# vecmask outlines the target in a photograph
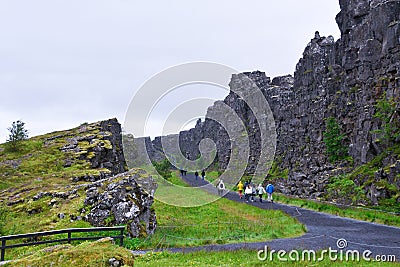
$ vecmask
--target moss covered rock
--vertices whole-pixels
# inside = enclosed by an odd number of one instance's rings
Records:
[[[98,181],[88,185],[86,193],[85,205],[90,206],[91,210],[85,218],[92,226],[100,226],[127,225],[128,235],[132,237],[146,236],[154,233],[156,226],[156,216],[154,210],[150,208],[154,201],[154,195],[157,185],[151,177],[146,176],[144,172],[137,170],[132,171],[117,175],[113,177]],[[142,181],[146,181],[146,185],[142,187],[140,184]]]

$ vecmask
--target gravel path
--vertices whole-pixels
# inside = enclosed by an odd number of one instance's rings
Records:
[[[209,245],[196,247],[182,248],[170,248],[165,250],[173,252],[190,252],[202,250],[213,251],[225,251],[243,249],[261,250],[266,246],[270,249],[278,250],[282,249],[288,251],[293,249],[308,250],[321,250],[330,248],[338,250],[337,243],[339,239],[344,239],[348,242],[345,249],[352,250],[358,250],[361,256],[365,250],[371,251],[373,255],[395,255],[397,261],[400,261],[400,228],[355,220],[336,216],[287,205],[277,203],[259,202],[248,202],[248,204],[264,209],[280,210],[297,219],[307,227],[307,233],[300,237],[296,238],[279,239],[263,242],[216,245]],[[192,186],[202,186],[206,191],[217,194],[216,188],[200,178],[196,181],[194,175],[189,174],[183,179]],[[224,197],[233,201],[239,202],[243,202],[236,192],[228,192]],[[135,253],[144,253],[138,251]]]

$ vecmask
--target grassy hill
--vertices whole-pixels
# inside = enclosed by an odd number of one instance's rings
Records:
[[[67,228],[91,226],[82,219],[89,210],[83,203],[86,196],[84,188],[76,189],[79,185],[111,176],[119,171],[115,168],[123,169],[124,161],[118,161],[121,148],[117,144],[119,123],[115,119],[89,124],[85,123],[73,129],[36,136],[22,142],[18,151],[8,151],[6,144],[0,144],[0,235],[8,235]],[[6,255],[12,257],[33,248],[26,248],[12,249]]]

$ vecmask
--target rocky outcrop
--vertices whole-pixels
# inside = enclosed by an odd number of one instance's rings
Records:
[[[78,133],[66,139],[67,143],[60,149],[69,155],[65,161],[64,168],[72,165],[76,159],[89,161],[92,169],[109,169],[111,176],[126,171],[126,165],[122,147],[122,143],[121,126],[116,119],[110,119],[108,120],[90,124],[83,124],[78,128]],[[46,140],[47,142],[52,141],[58,138],[51,137],[51,140]],[[84,177],[83,180],[87,180]]]
[[[144,178],[140,178],[146,173],[141,171],[134,171],[122,174],[87,185],[85,205],[91,207],[89,213],[84,217],[92,226],[127,225],[128,235],[131,237],[141,237],[153,234],[156,228],[156,216],[154,211],[151,207],[154,200],[154,194],[157,186],[151,177],[147,176]],[[145,182],[145,186],[139,186],[138,181]]]
[[[80,161],[89,163],[90,171],[80,173],[70,179],[74,182],[84,181],[91,182],[107,178],[120,173],[125,172],[127,168],[123,150],[122,141],[121,126],[116,118],[111,119],[94,123],[84,123],[77,128],[66,132],[65,134],[53,136],[45,140],[45,144],[48,145],[62,139],[66,142],[59,150],[65,153],[64,168],[70,167]]]

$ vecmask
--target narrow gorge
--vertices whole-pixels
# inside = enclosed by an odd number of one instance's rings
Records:
[[[351,180],[354,187],[361,188],[364,196],[355,202],[377,205],[380,200],[389,199],[394,202],[400,202],[400,175],[399,138],[397,133],[384,142],[382,136],[383,121],[376,116],[378,101],[387,101],[393,104],[394,111],[390,114],[390,123],[398,134],[399,121],[400,61],[400,2],[392,0],[356,0],[348,1],[340,0],[341,12],[335,17],[342,36],[336,42],[332,36],[324,37],[317,32],[305,48],[302,58],[298,61],[294,75],[271,78],[261,71],[246,72],[233,75],[229,85],[232,90],[246,90],[245,78],[249,77],[256,83],[268,101],[275,119],[277,135],[277,147],[273,167],[281,177],[276,181],[282,193],[308,198],[322,198],[335,199],[339,202],[349,202],[334,194],[335,188],[329,193],[328,186],[337,175]],[[199,144],[202,139],[209,138],[215,142],[218,151],[214,166],[223,171],[230,159],[231,145],[226,133],[214,120],[197,121],[195,128],[178,133],[182,154],[193,160],[199,157]],[[249,176],[253,173],[260,156],[260,132],[254,115],[246,104],[233,91],[222,101],[235,111],[246,125],[250,142],[250,155],[246,171]],[[338,161],[330,161],[324,140],[327,118],[333,118],[340,127],[343,138],[342,142],[347,156]],[[151,159],[158,161],[163,159],[161,138],[157,137],[152,141],[146,137],[146,149]],[[214,108],[210,107],[208,113]]]

